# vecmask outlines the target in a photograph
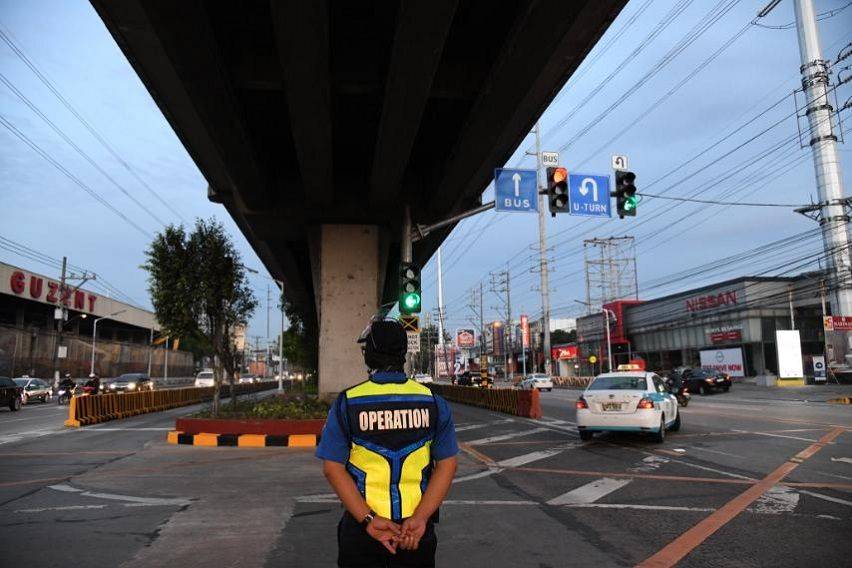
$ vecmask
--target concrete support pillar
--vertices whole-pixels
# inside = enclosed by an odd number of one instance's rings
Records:
[[[380,232],[378,227],[362,225],[323,225],[311,240],[312,269],[319,323],[319,392],[321,396],[330,397],[367,378],[360,347],[355,341],[378,309],[381,285],[383,281],[380,248]]]

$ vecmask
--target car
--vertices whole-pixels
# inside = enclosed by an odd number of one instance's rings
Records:
[[[676,398],[669,390],[662,378],[655,373],[646,371],[604,373],[597,376],[590,384],[576,402],[576,419],[581,440],[590,440],[596,432],[626,431],[646,433],[652,435],[655,441],[661,443],[665,440],[666,431],[678,431],[681,426],[681,417]]]
[[[413,378],[416,382],[421,383],[431,383],[433,382],[433,378],[429,375],[424,373],[418,373],[413,376]]]
[[[7,406],[12,411],[16,411],[21,410],[23,393],[23,388],[21,387],[11,379],[7,377],[0,377],[0,405]]]
[[[213,371],[200,371],[196,376],[194,384],[195,387],[210,387],[214,386],[214,378]]]
[[[456,376],[455,384],[459,386],[473,386],[473,381],[471,373],[469,371],[465,371],[460,374]]]
[[[23,389],[22,398],[22,404],[27,404],[31,401],[38,400],[44,403],[48,402],[51,398],[52,390],[50,385],[42,379],[25,376],[12,379],[16,384]]]
[[[716,390],[729,391],[731,387],[731,381],[730,376],[722,372],[710,369],[694,369],[683,381],[690,392],[705,395]]]
[[[103,390],[110,393],[127,392],[154,391],[154,385],[152,380],[144,373],[126,373],[107,382],[107,387]]]
[[[537,389],[540,391],[552,391],[553,387],[553,383],[551,377],[546,374],[537,373],[529,375],[518,384],[518,388],[525,390]]]
[[[251,374],[244,374],[246,375],[241,375],[238,382],[241,384],[250,384],[257,383],[261,382],[261,378]]]

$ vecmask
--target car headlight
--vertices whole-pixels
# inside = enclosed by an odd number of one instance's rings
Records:
[[[111,390],[115,390],[117,387],[118,386],[114,383],[113,383],[109,385],[109,387]]]
[[[134,382],[129,382],[127,386],[128,389],[130,390],[134,390],[136,387],[136,383]]]
[[[706,377],[705,382],[712,383],[713,381],[713,379],[711,378],[707,378]]]

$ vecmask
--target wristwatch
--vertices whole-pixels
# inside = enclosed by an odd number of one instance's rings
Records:
[[[362,526],[365,528],[367,528],[373,520],[376,514],[371,508],[367,514],[365,514],[365,515],[361,522]]]

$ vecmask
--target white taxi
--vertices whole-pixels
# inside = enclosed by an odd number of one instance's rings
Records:
[[[651,434],[656,442],[664,442],[666,430],[675,431],[680,429],[681,419],[676,398],[668,389],[663,379],[654,373],[643,371],[618,371],[599,375],[590,384],[576,403],[577,426],[582,440],[590,440],[595,432],[618,431],[643,432]]]

